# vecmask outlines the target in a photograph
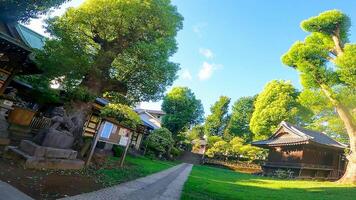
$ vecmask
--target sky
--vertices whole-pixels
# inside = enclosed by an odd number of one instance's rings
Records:
[[[178,50],[171,60],[180,64],[181,69],[178,73],[178,77],[173,86],[186,86],[192,89],[198,99],[202,101],[206,115],[210,113],[210,107],[222,94],[230,97],[232,102],[243,96],[251,96],[259,93],[270,80],[290,80],[296,88],[301,89],[298,75],[295,70],[282,65],[280,58],[295,41],[304,39],[307,34],[300,29],[300,22],[305,19],[317,15],[321,12],[332,9],[338,9],[350,16],[352,22],[356,23],[356,0],[350,0],[254,0],[172,0],[172,4],[176,5],[178,10],[184,18],[183,29],[177,34]],[[32,21],[27,26],[40,33],[45,34],[43,28],[43,17]],[[65,4],[59,9],[49,15],[61,15],[67,7],[80,5],[84,0],[74,0]],[[141,107],[149,109],[160,109],[161,102],[141,103]],[[356,42],[356,26],[352,26],[350,32],[350,42]]]

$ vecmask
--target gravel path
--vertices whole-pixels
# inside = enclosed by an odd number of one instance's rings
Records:
[[[158,173],[132,181],[108,188],[93,192],[79,195],[71,197],[64,198],[64,200],[121,200],[119,199],[128,200],[176,200],[180,199],[181,192],[184,184],[188,177],[193,165],[184,163]]]

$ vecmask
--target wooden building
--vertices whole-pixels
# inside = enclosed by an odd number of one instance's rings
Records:
[[[0,94],[3,94],[6,88],[12,79],[15,75],[36,74],[41,72],[37,67],[32,58],[32,53],[33,49],[40,49],[43,47],[45,38],[41,35],[18,23],[7,23],[0,21]]]
[[[149,128],[143,125],[138,125],[135,130],[130,129],[132,128],[125,127],[119,124],[120,123],[109,119],[102,119],[100,116],[100,112],[101,108],[108,104],[110,102],[103,98],[97,98],[94,103],[92,108],[92,112],[88,118],[87,122],[85,124],[83,136],[91,137],[95,138],[93,137],[98,133],[99,129],[103,124],[106,121],[112,121],[117,127],[130,130],[132,133],[130,144],[131,147],[137,150],[140,150],[142,140],[149,132]]]
[[[270,174],[279,169],[288,170],[293,172],[291,176],[303,178],[317,178],[338,179],[344,173],[345,167],[344,149],[346,148],[346,145],[339,143],[323,133],[305,129],[283,121],[278,129],[271,137],[266,140],[256,141],[252,143],[252,145],[263,148],[269,149],[267,161],[262,164],[262,168],[265,174]]]

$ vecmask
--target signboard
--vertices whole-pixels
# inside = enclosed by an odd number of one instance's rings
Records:
[[[123,136],[121,137],[120,138],[119,145],[122,146],[127,146],[129,142],[129,137]]]
[[[122,167],[128,150],[131,138],[132,133],[131,130],[123,127],[110,121],[104,120],[103,120],[97,133],[93,141],[89,155],[87,160],[86,165],[89,165],[91,159],[94,152],[94,150],[98,141],[122,146],[126,147],[123,155],[120,161],[120,166]]]

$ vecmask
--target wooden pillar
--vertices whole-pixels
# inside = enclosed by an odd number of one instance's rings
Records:
[[[126,145],[124,153],[121,158],[120,161],[120,167],[123,167],[124,163],[124,161],[126,157],[129,147],[131,143],[132,132],[130,132],[127,145]]]

